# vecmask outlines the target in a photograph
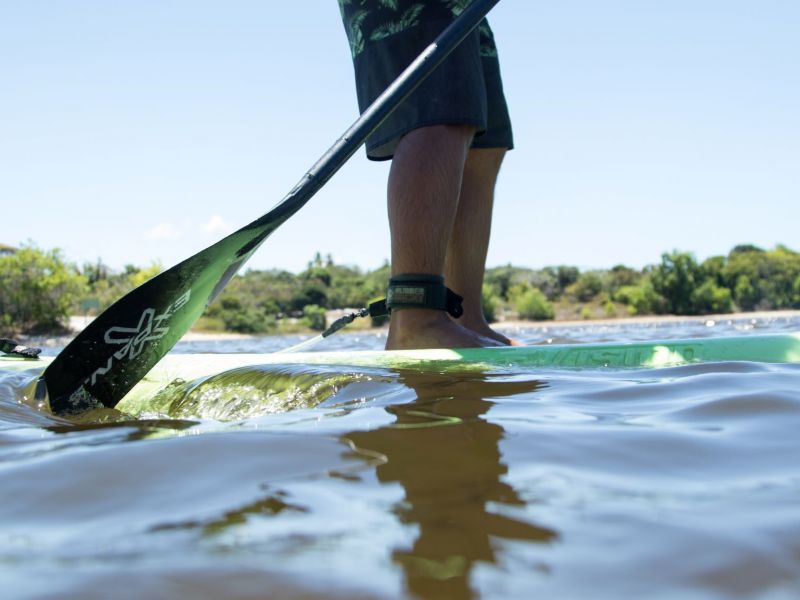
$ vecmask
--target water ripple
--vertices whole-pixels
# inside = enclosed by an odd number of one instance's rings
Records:
[[[384,369],[276,365],[234,370],[194,381],[178,381],[155,397],[67,420],[54,418],[3,392],[20,382],[0,379],[0,571],[6,595],[15,598],[104,598],[187,598],[329,597],[502,598],[794,599],[800,586],[800,366],[731,362],[698,364],[662,369],[499,371],[447,374]],[[715,322],[653,323],[636,327],[614,324],[520,329],[514,335],[529,342],[678,338],[800,329],[797,319],[728,320]],[[267,339],[218,343],[202,349],[264,351],[293,340]],[[382,345],[381,337],[364,335],[331,342],[366,349]]]

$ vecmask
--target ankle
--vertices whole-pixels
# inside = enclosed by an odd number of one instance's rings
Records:
[[[489,327],[489,324],[482,312],[476,312],[467,310],[457,321],[460,325],[472,328],[477,327]]]
[[[406,308],[402,309],[395,309],[391,314],[391,324],[403,330],[412,329],[418,329],[438,326],[444,324],[449,324],[451,320],[447,313],[441,310],[424,308]]]

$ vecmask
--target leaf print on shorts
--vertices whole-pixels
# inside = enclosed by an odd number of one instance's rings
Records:
[[[442,0],[446,7],[451,11],[454,16],[459,16],[469,5],[472,0]]]
[[[498,56],[497,48],[495,42],[493,33],[486,19],[485,19],[479,24],[478,28],[480,39],[480,53],[483,58],[497,58]]]
[[[384,39],[401,32],[411,27],[418,25],[419,21],[419,16],[424,8],[424,4],[420,3],[413,5],[406,10],[398,21],[389,21],[374,29],[370,36],[370,41],[376,41]]]
[[[365,37],[362,30],[362,25],[369,13],[363,9],[355,12],[347,22],[346,27],[347,36],[350,44],[352,57],[354,58],[364,50],[365,42]]]

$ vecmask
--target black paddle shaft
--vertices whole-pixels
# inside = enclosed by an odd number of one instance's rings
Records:
[[[433,70],[481,21],[498,0],[474,0],[401,74],[364,112],[308,171],[286,197],[262,217],[150,280],[132,291],[103,312],[66,347],[48,366],[37,386],[36,398],[49,400],[51,411],[60,414],[77,413],[91,408],[114,407],[186,333],[232,277],[271,233],[300,209],[341,167],[364,142],[367,138]]]

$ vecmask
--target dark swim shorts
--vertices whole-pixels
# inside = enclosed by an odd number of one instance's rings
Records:
[[[513,136],[501,79],[496,47],[489,24],[485,19],[388,118],[367,140],[367,156],[372,160],[386,160],[391,158],[401,137],[414,129],[436,124],[471,124],[478,128],[472,148],[513,148]],[[338,0],[352,53],[360,112],[364,111],[390,84],[472,0]]]

